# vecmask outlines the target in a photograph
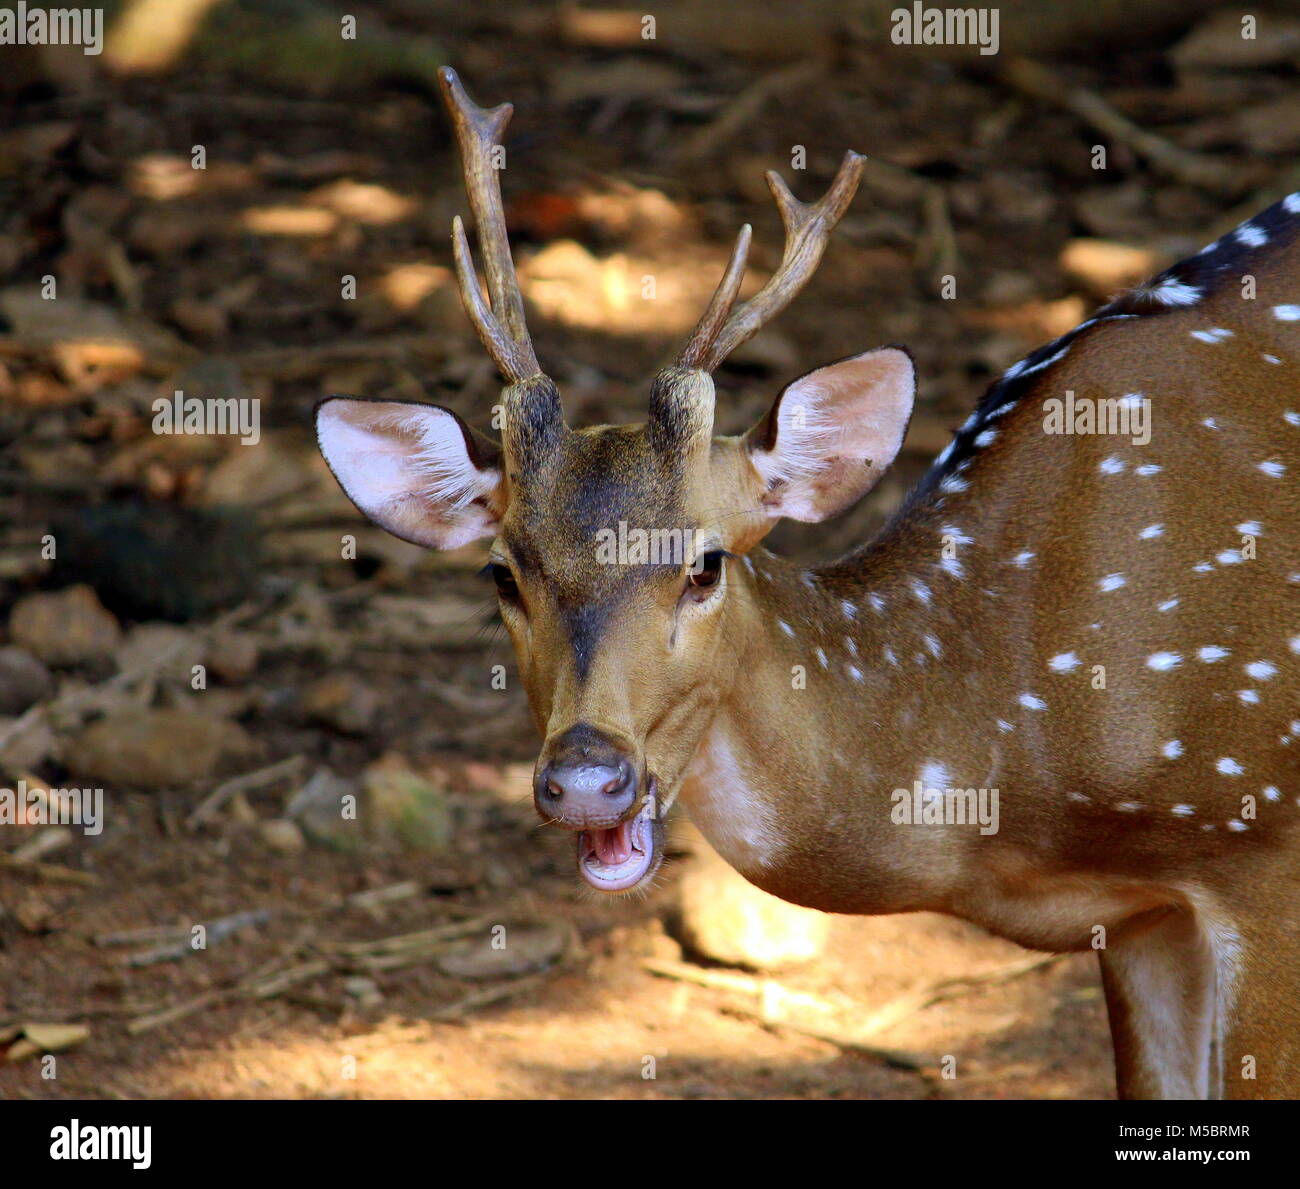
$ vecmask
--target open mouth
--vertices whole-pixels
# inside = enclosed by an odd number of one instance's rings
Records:
[[[634,817],[609,828],[581,830],[577,840],[577,862],[579,873],[592,887],[605,892],[622,892],[635,887],[657,869],[661,858],[661,829],[656,819],[656,791],[653,784],[641,809]]]

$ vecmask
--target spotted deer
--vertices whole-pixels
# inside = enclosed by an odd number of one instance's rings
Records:
[[[835,913],[944,912],[1036,950],[1098,952],[1122,1097],[1293,1096],[1300,1094],[1300,199],[1295,193],[1006,370],[877,539],[826,565],[801,569],[761,546],[778,518],[818,522],[845,510],[874,486],[899,452],[914,404],[915,368],[907,352],[891,345],[844,358],[789,382],[759,423],[741,436],[714,436],[715,369],[781,310],[809,279],[858,184],[866,159],[849,152],[824,197],[806,206],[772,173],[768,179],[787,237],[779,268],[750,299],[738,302],[751,231],[745,225],[715,295],[676,361],[652,381],[645,424],[571,429],[528,337],[492,156],[513,109],[475,107],[450,69],[441,80],[456,131],[486,279],[485,299],[459,217],[451,238],[463,305],[504,379],[499,444],[436,405],[330,397],[317,408],[318,444],[344,490],[370,520],[409,542],[444,549],[491,537],[489,568],[543,745],[535,769],[534,805],[545,821],[575,833],[578,872],[594,888],[616,892],[645,885],[661,863],[664,813],[679,798],[713,846],[750,881],[783,899]],[[687,528],[688,555],[618,565],[596,543],[619,525]],[[1148,433],[1099,433],[1101,413],[1149,415]]]

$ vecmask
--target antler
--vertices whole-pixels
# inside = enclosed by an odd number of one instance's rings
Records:
[[[484,300],[460,216],[453,219],[453,250],[461,299],[482,343],[506,379],[514,384],[539,374],[540,369],[525,322],[523,303],[510,251],[497,172],[492,160],[493,147],[499,144],[514,109],[508,102],[491,109],[480,108],[469,98],[455,71],[448,66],[439,70],[440,87],[456,133],[467,192],[477,228],[479,248],[485,267],[490,305]]]
[[[749,224],[741,228],[729,265],[704,314],[677,360],[679,366],[712,372],[733,351],[776,316],[791,302],[819,265],[831,232],[851,202],[860,182],[867,158],[848,150],[831,185],[821,199],[812,205],[798,202],[775,170],[765,175],[785,228],[785,243],[782,261],[776,272],[757,294],[733,310],[743,273],[750,239]]]

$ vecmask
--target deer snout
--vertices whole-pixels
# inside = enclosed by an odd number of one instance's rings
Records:
[[[547,821],[572,829],[608,829],[625,819],[636,804],[639,780],[631,749],[625,744],[586,724],[579,724],[566,732],[545,748],[535,776],[534,798],[537,810]]]

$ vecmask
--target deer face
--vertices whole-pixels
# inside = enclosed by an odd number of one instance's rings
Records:
[[[703,371],[674,368],[662,373],[652,390],[648,423],[573,431],[562,423],[555,386],[540,378],[506,389],[504,442],[491,444],[438,406],[330,398],[317,409],[319,445],[344,489],[362,511],[384,528],[417,544],[447,548],[490,535],[489,568],[543,745],[534,774],[534,805],[546,821],[578,832],[578,868],[587,882],[604,891],[622,891],[644,881],[657,868],[662,850],[659,811],[675,794],[716,706],[732,684],[743,618],[729,604],[745,597],[744,575],[732,567],[783,516],[817,521],[850,504],[875,482],[896,453],[911,408],[912,366],[906,354],[888,347],[823,368],[789,385],[761,423],[741,438],[712,437],[713,383]]]
[[[491,536],[489,567],[543,745],[535,771],[534,802],[544,820],[578,832],[578,870],[593,887],[612,892],[635,887],[657,869],[662,851],[660,809],[673,798],[717,704],[732,683],[741,620],[727,611],[743,594],[743,577],[730,564],[758,542],[778,516],[815,521],[844,508],[873,484],[897,452],[911,409],[912,365],[905,353],[887,348],[825,367],[789,385],[760,424],[741,438],[714,438],[712,368],[790,300],[818,263],[830,229],[849,204],[864,160],[849,153],[824,199],[804,207],[770,174],[788,238],[782,266],[759,294],[734,310],[750,237],[745,226],[719,288],[677,363],[654,380],[645,425],[571,430],[564,422],[557,387],[541,373],[524,324],[490,152],[511,113],[507,105],[486,112],[470,103],[453,72],[442,71],[443,88],[455,123],[486,270],[491,307],[483,299],[460,220],[454,222],[453,244],[462,298],[477,332],[509,383],[502,395],[502,441],[491,442],[436,405],[328,398],[316,410],[319,445],[340,484],[364,514],[395,535],[425,546],[449,548]]]

